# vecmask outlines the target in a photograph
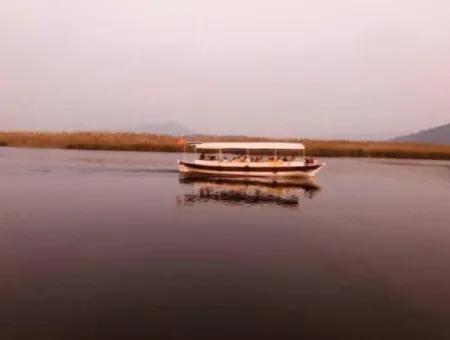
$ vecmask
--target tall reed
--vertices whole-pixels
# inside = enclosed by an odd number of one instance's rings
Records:
[[[181,152],[184,147],[179,142],[181,137],[175,136],[139,133],[100,132],[0,132],[0,146],[40,148],[49,148],[95,150],[157,151],[166,152]],[[261,137],[235,136],[217,136],[197,135],[190,140],[201,141],[280,141],[300,142],[304,143],[307,149],[307,154],[311,156],[334,157],[374,157],[397,158],[432,159],[450,160],[450,145],[370,141],[323,140],[277,139]]]

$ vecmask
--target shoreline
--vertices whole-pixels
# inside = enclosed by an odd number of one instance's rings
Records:
[[[79,150],[87,150],[153,152],[183,152],[184,146],[180,142],[181,137],[175,136],[140,133],[98,132],[0,132],[0,147],[16,147]],[[258,137],[234,136],[196,136],[195,141],[271,141],[300,142],[305,144],[308,156],[319,157],[383,158],[400,159],[415,159],[450,160],[450,145],[426,144],[421,143],[381,141],[366,141],[291,139],[287,138],[281,139]]]

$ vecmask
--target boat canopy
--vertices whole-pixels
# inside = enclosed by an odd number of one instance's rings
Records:
[[[213,142],[209,143],[194,144],[197,150],[245,150],[275,151],[273,150],[281,151],[286,150],[297,151],[305,149],[304,145],[300,143],[271,142],[246,142],[248,143],[240,142]]]

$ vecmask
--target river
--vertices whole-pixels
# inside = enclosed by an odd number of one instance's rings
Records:
[[[0,339],[109,339],[422,339],[450,339],[450,162],[432,161],[367,159],[323,159],[327,164],[314,181],[289,181],[282,183],[180,177],[176,170],[177,154],[0,148]]]

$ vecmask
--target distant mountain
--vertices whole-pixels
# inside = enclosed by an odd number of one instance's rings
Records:
[[[420,131],[416,133],[411,134],[398,137],[394,139],[394,141],[409,142],[419,142],[439,144],[450,144],[450,123],[445,125],[425,130]]]
[[[196,133],[179,123],[171,121],[167,122],[154,124],[148,124],[138,128],[134,130],[135,132],[148,133],[158,134],[173,135],[192,135]]]

